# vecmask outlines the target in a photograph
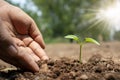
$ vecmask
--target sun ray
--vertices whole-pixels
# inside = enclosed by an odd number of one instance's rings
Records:
[[[93,9],[83,9],[85,13],[82,15],[84,19],[85,21],[86,19],[86,25],[83,26],[86,26],[91,25],[84,31],[88,32],[87,31],[93,28],[100,29],[101,33],[106,31],[110,32],[109,33],[112,40],[113,35],[116,30],[120,30],[120,0],[111,0],[107,1],[101,0],[100,3],[101,1],[101,6],[99,6]]]
[[[98,14],[100,18],[104,17],[103,20],[104,21],[109,24],[109,27],[112,28],[116,29],[120,29],[120,0],[114,0],[113,4],[110,4],[112,5],[105,7],[107,8],[103,8],[99,9],[99,11],[97,15],[98,17]]]

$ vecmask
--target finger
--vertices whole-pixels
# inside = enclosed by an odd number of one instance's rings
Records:
[[[33,39],[31,37],[28,36],[24,36],[22,39],[25,44],[25,45],[29,47],[30,44],[33,42]],[[37,61],[40,60],[40,56],[39,57],[38,56],[36,56],[36,54],[33,51],[32,52],[30,48],[28,49],[31,52],[31,55],[33,55],[34,56],[34,58]],[[39,54],[39,53],[38,54]],[[37,60],[36,59],[37,59]]]
[[[0,58],[6,62],[10,63],[11,64],[22,69],[30,70],[34,72],[39,71],[38,69],[34,69],[34,67],[28,66],[30,65],[25,62],[27,61],[23,59],[23,57],[26,58],[25,56],[29,57],[29,55],[23,55],[23,53],[20,54],[19,52],[20,55],[19,55],[15,57],[14,55],[14,57],[6,53],[8,52],[4,51],[4,52],[0,50]],[[32,65],[34,65],[35,67],[36,63],[34,64],[32,64],[31,60],[29,59],[28,58],[29,62],[31,62],[31,66]],[[32,59],[32,58],[31,57],[31,59]]]
[[[42,48],[45,48],[45,44],[42,36],[38,28],[37,29],[37,25],[33,22],[35,21],[33,21],[30,28],[30,35],[35,41],[39,43]]]
[[[20,38],[13,37],[13,39],[17,46],[24,46],[25,47],[26,46],[24,42],[19,39]]]
[[[4,61],[14,65],[15,63],[16,65],[15,61],[17,60],[14,60],[14,59],[9,56],[11,55],[7,55],[7,51],[4,51],[0,50],[0,59],[4,60]]]
[[[40,70],[39,69],[39,68],[37,64],[34,60],[33,58],[26,49],[27,48],[19,47],[19,52],[17,56],[18,60],[23,66],[23,68],[28,69],[35,72]]]
[[[40,60],[40,58],[35,54],[34,53],[31,49],[27,47],[26,50],[28,50],[28,51],[33,58],[35,62],[36,60],[36,62]]]
[[[29,36],[21,36],[22,41],[23,41],[26,46],[30,46],[28,45],[34,40]]]
[[[0,49],[0,59],[1,59],[6,62],[20,68],[22,68],[22,66],[18,61],[18,60],[9,55],[7,51],[1,51]]]
[[[48,57],[45,52],[39,45],[39,44],[34,41],[29,45],[29,46],[38,57],[43,60],[48,60]]]

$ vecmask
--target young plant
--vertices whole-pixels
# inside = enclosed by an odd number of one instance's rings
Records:
[[[79,61],[81,64],[82,62],[82,56],[81,58],[82,52],[82,48],[85,43],[93,43],[99,45],[100,45],[99,42],[98,43],[95,39],[91,38],[85,38],[82,40],[76,36],[74,35],[68,35],[64,37],[70,39],[71,39],[77,42],[80,46]]]

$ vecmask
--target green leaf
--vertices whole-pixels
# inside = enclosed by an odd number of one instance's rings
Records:
[[[65,38],[72,39],[79,42],[79,38],[77,36],[73,35],[69,35],[65,36]]]
[[[85,38],[85,42],[90,43],[94,43],[98,45],[99,45],[101,44],[94,39],[92,38]]]

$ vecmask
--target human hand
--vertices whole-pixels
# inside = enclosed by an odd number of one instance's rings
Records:
[[[32,18],[31,18],[19,8],[11,5],[7,3],[3,0],[3,2],[2,7],[0,4],[0,58],[9,63],[21,68],[30,70],[36,72],[34,71],[39,71],[39,68],[36,62],[36,61],[40,60],[44,60],[48,59],[48,57],[45,52],[44,50],[45,46],[42,36],[35,23]]]

